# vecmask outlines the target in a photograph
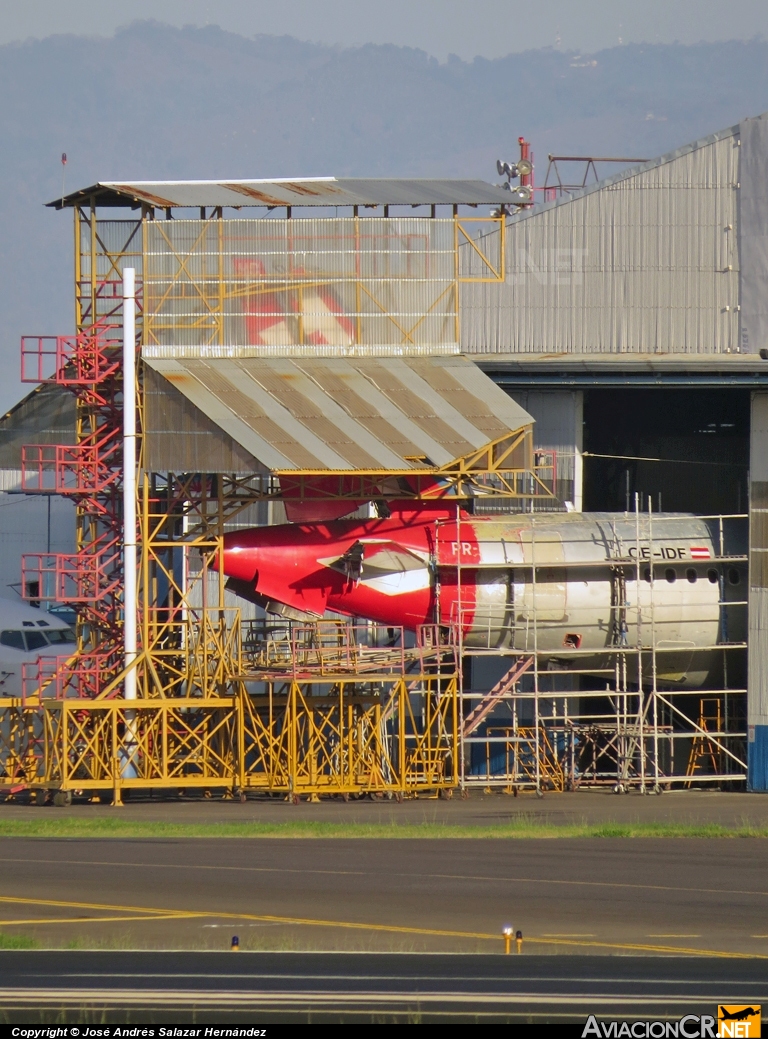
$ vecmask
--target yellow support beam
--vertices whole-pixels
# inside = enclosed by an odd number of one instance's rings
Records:
[[[0,779],[0,791],[21,788],[93,792],[111,790],[117,802],[123,789],[227,788],[234,791],[261,790],[289,797],[389,793],[397,795],[454,788],[458,783],[457,674],[440,677],[430,673],[419,676],[373,675],[362,691],[360,679],[346,675],[324,679],[320,688],[315,676],[284,682],[249,674],[248,685],[260,677],[260,692],[249,693],[244,680],[236,683],[231,695],[153,700],[44,700],[40,707],[5,707],[2,748],[7,774]],[[414,710],[414,685],[424,709]]]

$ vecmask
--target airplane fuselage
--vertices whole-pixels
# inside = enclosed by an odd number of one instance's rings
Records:
[[[675,686],[697,686],[705,680],[715,648],[722,639],[721,581],[712,534],[706,522],[693,517],[664,515],[639,520],[624,514],[547,514],[459,518],[448,512],[400,511],[385,519],[353,520],[256,528],[225,536],[225,573],[253,589],[262,603],[279,603],[296,615],[321,616],[326,610],[412,630],[433,622],[458,625],[465,647],[511,649],[549,653],[555,666],[599,669],[612,666],[605,650],[657,645],[657,679]]]

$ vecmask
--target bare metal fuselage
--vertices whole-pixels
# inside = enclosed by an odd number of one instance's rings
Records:
[[[658,684],[676,687],[697,687],[704,683],[713,664],[722,633],[720,573],[714,561],[717,554],[709,526],[703,520],[680,516],[640,517],[603,514],[556,514],[532,517],[531,522],[483,520],[478,562],[466,572],[475,579],[473,619],[464,639],[467,648],[509,648],[551,655],[552,665],[570,669],[605,671],[614,667],[623,653],[630,679],[652,680],[652,668]]]

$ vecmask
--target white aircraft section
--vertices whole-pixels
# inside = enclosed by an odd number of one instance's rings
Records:
[[[0,698],[22,696],[22,668],[24,664],[32,664],[41,657],[67,657],[76,649],[75,633],[66,622],[45,610],[29,606],[23,603],[0,599]]]
[[[700,686],[707,677],[720,636],[721,612],[720,574],[714,561],[717,553],[707,522],[690,517],[654,516],[651,537],[645,516],[639,530],[633,517],[613,514],[536,515],[534,523],[524,517],[484,522],[479,529],[479,563],[462,566],[465,582],[475,584],[476,594],[471,629],[464,638],[466,647],[503,648],[551,653],[554,662],[562,654],[562,667],[610,668],[613,660],[604,653],[609,648],[656,647],[657,679],[668,686]],[[641,559],[639,584],[634,559]],[[537,583],[531,581],[532,565],[536,566]]]

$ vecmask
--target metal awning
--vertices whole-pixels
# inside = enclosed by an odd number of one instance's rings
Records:
[[[756,354],[598,354],[496,354],[473,354],[473,360],[497,385],[511,389],[534,387],[551,389],[588,387],[725,388],[759,388],[768,385],[768,362]]]
[[[423,205],[495,205],[511,203],[510,192],[498,186],[478,180],[385,178],[342,178],[326,177],[293,179],[196,181],[142,181],[100,182],[58,198],[46,205],[56,209],[84,205],[138,208],[143,205],[154,208],[241,207],[312,207],[345,206],[375,207],[386,205],[418,206]]]
[[[385,473],[441,469],[531,426],[534,419],[467,358],[460,356],[390,358],[144,358],[148,367],[182,395],[214,426],[272,472],[316,472]],[[194,429],[170,430],[161,392],[147,395],[145,434],[150,455],[154,454],[152,438],[162,438],[167,470],[183,471],[184,440]],[[174,437],[180,462],[174,463]]]

